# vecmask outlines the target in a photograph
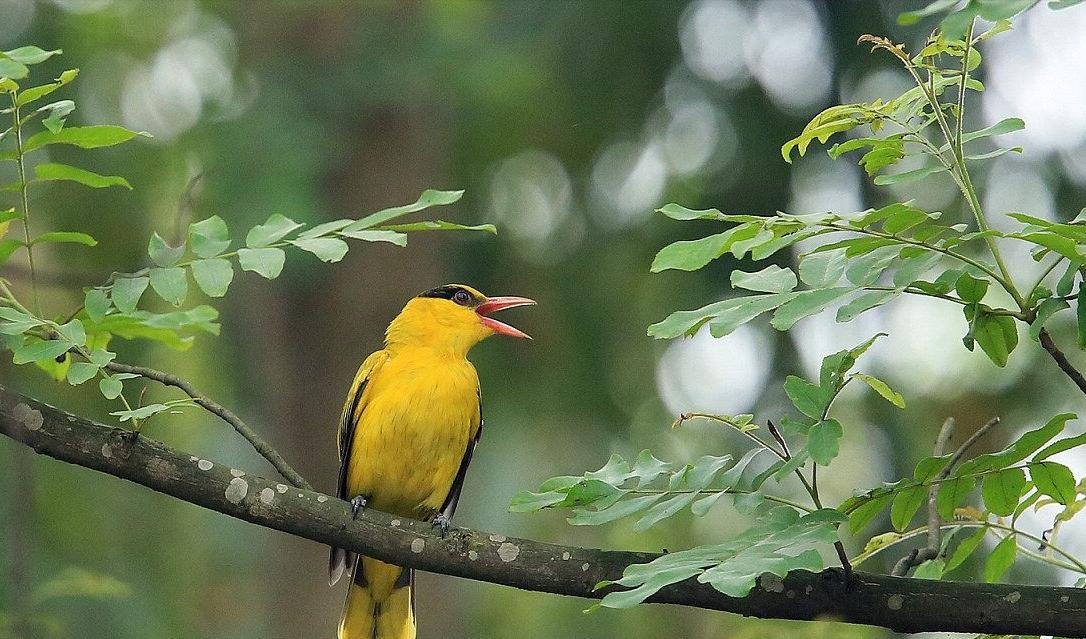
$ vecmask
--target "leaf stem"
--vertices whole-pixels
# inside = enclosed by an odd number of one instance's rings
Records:
[[[35,262],[33,253],[32,240],[29,227],[30,221],[28,190],[26,175],[22,133],[22,126],[20,120],[20,110],[17,99],[17,93],[13,90],[10,95],[12,105],[13,127],[15,137],[20,193],[23,208],[21,222],[24,231],[25,247],[28,258],[33,302],[38,316],[42,316],[42,311],[39,297]]]

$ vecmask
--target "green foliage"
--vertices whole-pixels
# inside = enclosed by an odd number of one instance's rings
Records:
[[[437,206],[453,204],[461,198],[463,191],[425,190],[415,203],[309,227],[277,213],[243,234],[244,243],[236,241],[224,219],[216,215],[190,224],[185,235],[172,242],[154,232],[147,244],[148,265],[132,273],[116,272],[104,283],[85,286],[82,306],[58,315],[47,314],[35,302],[33,311],[17,299],[6,283],[0,280],[0,335],[15,364],[34,364],[58,380],[80,386],[97,377],[99,391],[108,399],[120,399],[125,409],[111,413],[121,422],[142,420],[192,404],[187,399],[132,407],[124,396],[124,382],[137,376],[108,370],[116,355],[107,349],[115,338],[152,341],[176,349],[188,348],[198,333],[219,334],[218,311],[204,303],[191,304],[195,290],[213,299],[227,295],[238,268],[272,279],[281,275],[289,251],[299,250],[325,262],[339,262],[349,250],[348,240],[406,245],[408,232],[458,230],[496,232],[492,224],[470,226],[441,221],[396,222],[399,218]],[[18,83],[29,75],[29,67],[60,53],[31,46],[0,53],[0,92],[10,100],[11,127],[0,132],[0,161],[15,162],[20,179],[0,189],[17,195],[16,206],[0,211],[0,265],[21,249],[32,255],[33,247],[46,243],[97,246],[91,235],[75,231],[49,231],[32,237],[28,191],[39,184],[63,180],[93,188],[133,188],[124,177],[101,174],[52,161],[28,167],[25,154],[55,144],[87,149],[115,146],[146,134],[111,125],[67,126],[66,120],[76,107],[71,99],[35,106],[38,101],[76,80],[78,69],[67,70],[51,83],[25,87]],[[22,225],[24,239],[4,238],[13,222]]]
[[[820,510],[803,515],[788,507],[774,507],[766,510],[750,528],[736,538],[728,542],[666,554],[647,564],[632,565],[625,570],[622,578],[614,582],[601,582],[597,587],[623,586],[631,589],[609,592],[599,605],[615,608],[627,608],[642,602],[663,587],[696,576],[699,582],[709,584],[724,594],[735,597],[745,596],[764,575],[783,576],[793,570],[820,571],[824,562],[816,547],[837,541],[836,527],[841,521],[840,513],[830,509]]]
[[[940,26],[915,53],[882,37],[862,36],[859,41],[897,60],[915,84],[894,99],[832,106],[817,115],[780,150],[786,162],[836,138],[828,153],[833,160],[852,153],[876,186],[950,177],[977,226],[944,222],[942,212],[925,210],[907,200],[857,212],[739,214],[667,204],[658,211],[673,220],[719,226],[703,238],[674,242],[657,252],[650,271],[702,269],[720,258],[772,262],[732,270],[730,296],[697,309],[677,311],[647,329],[658,340],[689,336],[706,326],[717,339],[767,313],[774,328],[787,331],[801,320],[835,306],[837,322],[847,322],[902,295],[921,295],[961,306],[963,345],[971,351],[978,345],[992,363],[1004,368],[1019,345],[1019,323],[1027,325],[1031,339],[1038,340],[1047,320],[1075,305],[1080,346],[1086,349],[1086,292],[1072,294],[1077,276],[1086,270],[1086,210],[1071,222],[1055,222],[1013,212],[999,230],[991,229],[970,175],[970,166],[1022,148],[992,146],[996,139],[1026,127],[1020,118],[1007,118],[991,126],[967,131],[964,116],[970,94],[985,90],[974,77],[982,59],[976,45],[1010,28],[1009,20],[1037,0],[940,0],[901,16],[903,25],[944,13]],[[759,515],[754,526],[734,540],[668,554],[648,564],[631,566],[604,599],[602,605],[622,608],[642,602],[665,585],[694,577],[731,596],[745,596],[763,573],[781,576],[793,569],[821,570],[821,558],[807,544],[835,542],[837,526],[846,521],[855,535],[886,514],[894,531],[874,536],[856,563],[925,534],[929,518],[949,522],[937,556],[916,568],[918,578],[941,579],[978,553],[989,534],[998,541],[983,563],[986,580],[999,581],[1020,555],[1086,574],[1086,564],[1054,545],[1053,534],[1044,541],[1014,527],[1016,519],[1030,507],[1061,506],[1056,522],[1067,521],[1086,507],[1086,480],[1078,482],[1069,468],[1047,457],[1086,444],[1086,433],[1056,440],[1074,414],[1062,414],[1014,439],[1004,450],[968,458],[966,450],[921,459],[910,476],[855,495],[833,508],[823,508],[817,488],[817,469],[834,463],[849,424],[828,414],[844,385],[856,378],[897,408],[905,408],[905,398],[880,379],[852,369],[874,339],[824,358],[817,381],[789,375],[783,388],[798,414],[759,426],[752,417],[685,413],[676,424],[695,418],[709,419],[739,432],[776,458],[739,489],[734,483],[697,485],[708,496],[697,502],[668,464],[667,487],[646,491],[633,467],[617,457],[594,476],[556,478],[514,500],[513,510],[573,508],[572,524],[598,524],[645,511],[646,526],[693,503],[694,514],[701,514],[724,493],[733,493],[736,510]],[[1034,260],[1047,262],[1042,278],[1021,283],[1004,263],[1002,249],[1009,242],[1028,242]],[[766,493],[767,480],[796,478],[811,498],[810,507]],[[974,33],[976,17],[995,23],[987,32]],[[955,533],[970,527],[979,529],[954,546]],[[1026,547],[1039,541],[1051,550],[1042,554]],[[901,171],[898,166],[909,158],[917,168]],[[924,526],[909,529],[922,511]],[[697,466],[727,458],[705,457]],[[656,460],[647,450],[639,459]],[[971,501],[979,486],[981,501]],[[1055,9],[1073,2],[1052,2]]]

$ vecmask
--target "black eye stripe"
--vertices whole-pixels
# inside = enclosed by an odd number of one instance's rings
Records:
[[[453,285],[446,285],[432,289],[421,294],[417,297],[423,297],[447,299],[461,305],[468,306],[472,306],[483,301],[477,298],[474,294],[462,287]]]

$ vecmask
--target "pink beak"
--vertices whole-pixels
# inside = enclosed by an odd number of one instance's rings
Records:
[[[491,297],[474,308],[479,315],[483,324],[496,333],[524,339],[532,339],[529,335],[509,325],[489,317],[491,313],[510,308],[537,304],[534,300],[522,297],[508,296],[504,297]]]

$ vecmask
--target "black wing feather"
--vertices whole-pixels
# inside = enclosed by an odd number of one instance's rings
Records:
[[[448,494],[439,512],[450,520],[454,514],[474,451],[482,435],[484,421],[482,414],[481,390],[479,394],[479,425],[475,437],[468,445],[455,478]]]
[[[347,495],[347,472],[354,432],[357,424],[356,411],[368,383],[368,377],[359,384],[341,418],[339,437],[340,465],[337,486],[337,498],[346,500],[352,497]],[[341,548],[331,547],[329,559],[329,585],[335,585],[345,572],[352,559],[349,552]]]

